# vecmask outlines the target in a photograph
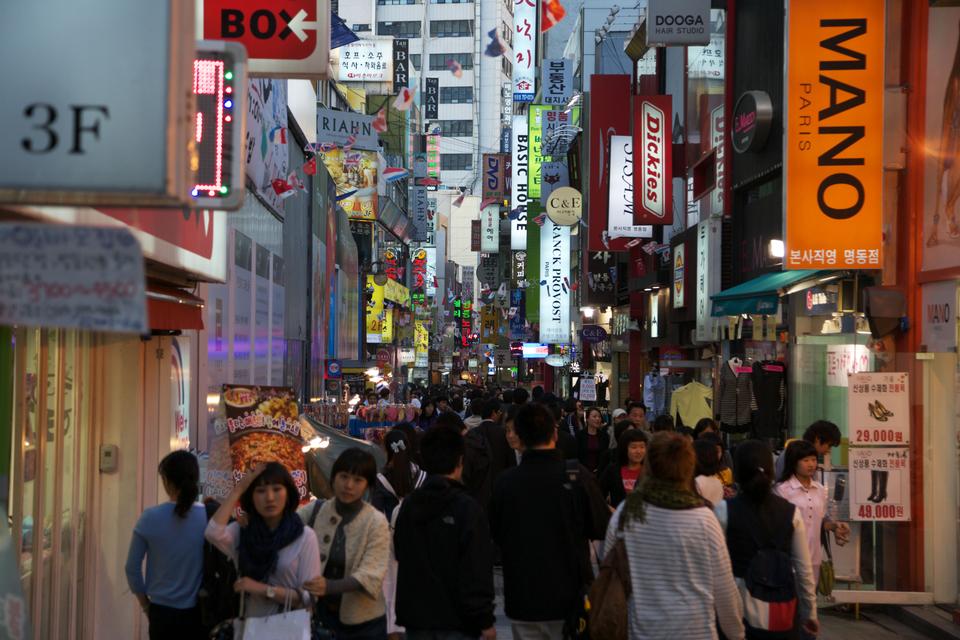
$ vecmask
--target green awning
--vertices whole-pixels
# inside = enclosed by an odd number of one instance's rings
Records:
[[[834,272],[818,270],[794,270],[768,273],[711,296],[713,317],[731,316],[743,314],[760,315],[772,315],[777,313],[781,292],[805,281],[809,281],[809,286],[817,285],[819,279]]]

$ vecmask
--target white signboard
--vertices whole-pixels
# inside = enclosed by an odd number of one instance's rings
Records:
[[[542,61],[541,79],[542,103],[548,105],[568,105],[573,95],[572,60],[565,58],[551,59]]]
[[[534,0],[512,0],[514,4],[513,19],[513,36],[512,45],[513,51],[512,66],[513,102],[533,102],[536,91],[537,38],[539,34],[537,26],[538,22],[538,2]]]
[[[480,213],[481,229],[481,253],[497,253],[499,250],[499,203],[494,203],[483,208]]]
[[[546,218],[540,232],[540,248],[541,276],[539,314],[540,312],[540,342],[547,344],[566,344],[570,342],[570,292],[569,288],[571,227],[554,224],[552,220]]]
[[[527,206],[529,150],[528,119],[526,115],[517,115],[513,117],[511,133],[512,137],[511,196],[511,251],[522,251],[526,249],[526,242]]]
[[[710,42],[710,0],[648,0],[646,26],[647,46],[705,45]]]
[[[335,71],[336,79],[342,82],[393,82],[393,38],[377,40],[358,40],[331,50],[331,66]]]
[[[719,324],[717,318],[712,317],[711,296],[719,292],[721,285],[720,279],[721,275],[720,270],[712,267],[713,263],[721,253],[721,232],[722,226],[720,220],[710,219],[699,223],[697,234],[696,325],[696,331],[695,338],[697,342],[713,342],[719,340]]]
[[[122,0],[103,0],[81,7],[65,0],[4,3],[0,25],[0,84],[3,95],[0,105],[0,202],[85,205],[188,204],[191,178],[186,150],[193,133],[192,65],[195,48],[193,4],[166,0],[132,3]]]
[[[651,238],[653,234],[653,227],[649,225],[638,225],[634,224],[633,141],[632,136],[613,135],[610,140],[610,168],[608,234],[610,238]]]
[[[826,355],[826,387],[848,387],[848,376],[855,373],[867,371],[870,367],[870,354],[868,348],[864,345],[828,345]]]
[[[909,447],[852,447],[849,452],[850,486],[851,495],[850,516],[852,521],[909,521],[911,517]]]
[[[923,310],[922,327],[922,341],[928,352],[941,353],[954,351],[957,346],[957,284],[953,281],[948,281],[921,285]]]
[[[850,445],[905,445],[910,443],[909,374],[899,373],[860,373],[850,375],[847,395],[848,399],[848,430]]]
[[[591,375],[580,379],[579,399],[582,401],[593,402],[597,401],[597,392],[595,380]]]
[[[143,256],[137,241],[127,229],[4,223],[0,225],[0,325],[76,328],[95,331],[113,331],[144,334],[148,329],[146,317]]]
[[[375,151],[379,149],[379,141],[377,132],[373,128],[374,116],[362,115],[346,111],[341,111],[323,108],[317,108],[317,141],[322,142],[333,143],[340,147],[352,144],[353,149],[368,150]]]

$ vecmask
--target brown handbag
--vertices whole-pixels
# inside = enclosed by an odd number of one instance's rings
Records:
[[[632,589],[628,562],[625,544],[622,538],[618,537],[600,565],[599,572],[589,591],[589,634],[595,640],[628,640],[628,631],[627,608]]]

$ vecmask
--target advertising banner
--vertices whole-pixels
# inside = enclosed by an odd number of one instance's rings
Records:
[[[569,286],[570,264],[570,242],[571,232],[570,227],[557,225],[547,218],[542,226],[540,235],[541,243],[540,255],[541,265],[541,279],[547,282],[540,285],[540,341],[549,344],[566,344],[570,342],[570,295]]]
[[[634,220],[634,176],[633,137],[626,135],[615,135],[610,137],[610,154],[609,203],[607,229],[611,250],[626,250],[628,241],[624,238],[652,238],[654,229],[649,225],[635,225]]]
[[[370,151],[346,151],[340,148],[336,148],[322,155],[324,163],[336,187],[338,195],[356,192],[338,202],[350,219],[365,220],[376,220],[378,209],[377,185],[378,181],[378,162],[377,153]]]
[[[529,153],[528,120],[526,115],[517,115],[513,117],[512,136],[511,193],[510,215],[511,223],[511,250],[522,251],[526,249],[528,192],[528,173]]]
[[[392,82],[394,78],[394,57],[396,53],[397,42],[402,42],[405,49],[408,41],[404,40],[397,41],[389,38],[375,40],[361,39],[331,50],[331,66],[334,70],[338,81],[343,82]]]
[[[612,250],[608,235],[608,213],[610,173],[608,167],[610,136],[616,134],[629,135],[631,130],[630,93],[631,80],[629,75],[612,75],[596,74],[591,77],[590,105],[588,130],[590,151],[589,156],[590,167],[589,176],[589,228],[588,249],[595,252]]]
[[[911,514],[909,447],[851,447],[849,451],[850,486],[851,497],[850,516],[852,521],[910,521]]]
[[[498,200],[498,204],[503,202],[506,192],[505,156],[502,154],[493,154],[485,153],[483,156],[483,188],[482,193],[484,199],[494,198]]]
[[[258,194],[267,204],[280,213],[284,212],[283,200],[272,187],[272,180],[279,178],[286,178],[289,173],[289,153],[285,136],[271,133],[287,126],[287,81],[267,78],[252,78],[248,84],[248,104],[244,147],[246,151],[246,174],[254,184]]]
[[[899,373],[857,373],[850,375],[847,389],[848,407],[848,429],[850,445],[910,445],[910,418],[909,373]]]
[[[541,86],[543,103],[547,105],[553,105],[566,106],[572,98],[573,92],[572,60],[565,58],[559,59],[542,60],[541,79]]]
[[[786,130],[785,161],[786,269],[878,269],[882,263],[884,84],[884,0],[811,0],[788,3],[788,55],[784,121]]]
[[[499,226],[500,219],[499,215],[500,207],[498,203],[494,203],[485,207],[481,210],[481,214],[480,224],[481,228],[480,251],[484,253],[497,253],[499,250]]]
[[[535,199],[540,198],[541,186],[541,165],[543,161],[543,134],[544,114],[552,109],[549,105],[529,105],[528,115],[529,158],[528,171],[528,198]]]
[[[308,493],[307,479],[304,456],[301,448],[304,444],[300,434],[299,410],[293,388],[281,387],[224,385],[221,398],[223,402],[235,483],[259,463],[278,462],[284,465],[294,478],[302,502],[306,501]]]
[[[366,312],[365,316],[366,336],[366,342],[370,344],[377,344],[390,341],[384,338],[387,323],[386,319],[388,314],[384,304],[384,287],[376,285],[373,275],[368,275],[366,281]]]
[[[512,61],[513,102],[533,102],[536,91],[537,38],[539,34],[537,27],[537,18],[538,4],[537,0],[514,0],[513,17],[513,31],[512,46],[514,57]]]
[[[638,225],[673,224],[672,199],[672,100],[670,96],[641,96],[634,99],[635,119],[633,142],[637,160],[633,176],[634,188],[634,223]]]
[[[362,115],[346,111],[335,110],[317,107],[317,140],[324,142],[332,143],[340,147],[349,144],[351,136],[355,138],[352,144],[353,149],[376,151],[379,147],[378,135],[373,126],[374,116]],[[284,122],[286,122],[286,109],[284,105]],[[250,129],[248,120],[248,132]]]
[[[954,199],[960,187],[960,164],[956,160],[960,132],[956,125],[960,108],[960,65],[955,61],[960,60],[960,30],[956,29],[960,21],[960,6],[930,6],[927,39],[927,60],[925,100],[925,181],[924,202],[922,267],[924,271],[947,269],[960,266],[960,225]]]
[[[928,352],[939,353],[952,352],[957,346],[957,286],[955,281],[951,281],[925,284],[921,286],[923,311],[922,328],[922,341]]]

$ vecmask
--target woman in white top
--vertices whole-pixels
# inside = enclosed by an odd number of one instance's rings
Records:
[[[706,439],[699,439],[694,442],[694,449],[696,453],[696,474],[695,481],[698,493],[714,507],[721,503],[724,497],[723,484],[718,475],[720,471],[721,459],[715,443]]]
[[[205,533],[206,539],[237,563],[240,577],[234,585],[235,591],[246,595],[245,616],[261,617],[279,613],[288,601],[293,608],[311,608],[314,600],[303,585],[320,574],[319,544],[314,533],[304,525],[297,513],[299,494],[294,481],[284,466],[274,461],[257,467],[242,478],[208,524]],[[227,524],[238,503],[247,515],[247,525],[242,527],[236,522]]]

